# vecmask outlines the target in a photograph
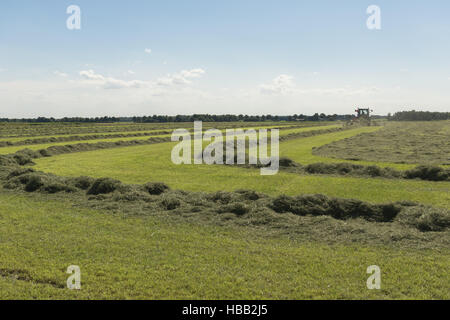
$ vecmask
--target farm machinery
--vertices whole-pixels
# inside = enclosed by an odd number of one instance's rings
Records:
[[[370,113],[374,111],[368,108],[358,108],[355,110],[356,114],[357,115],[347,122],[347,125],[354,125],[371,126],[371,124]]]

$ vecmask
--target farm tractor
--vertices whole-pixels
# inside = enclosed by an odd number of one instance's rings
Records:
[[[348,120],[347,125],[356,125],[367,126],[371,126],[371,124],[370,113],[374,111],[368,108],[358,108],[354,111],[356,112],[356,116],[349,121]]]

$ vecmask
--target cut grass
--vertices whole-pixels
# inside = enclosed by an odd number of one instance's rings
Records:
[[[303,139],[297,139],[284,142],[280,145],[280,154],[304,165],[320,162],[327,163],[333,163],[344,162],[363,165],[376,165],[382,167],[390,167],[399,170],[408,170],[416,166],[413,164],[402,164],[391,162],[367,161],[359,161],[347,160],[322,156],[314,155],[312,151],[315,148],[348,138],[355,137],[352,139],[357,139],[358,135],[364,133],[378,132],[385,129],[382,127],[362,127],[356,129],[348,130],[340,132],[336,132],[310,137]]]
[[[18,151],[26,148],[32,150],[37,150],[44,149],[48,148],[52,146],[62,146],[70,144],[86,143],[91,144],[102,142],[132,141],[139,140],[146,140],[152,137],[157,137],[161,138],[170,137],[172,134],[157,134],[150,136],[133,136],[129,137],[109,138],[107,137],[98,139],[88,140],[81,140],[58,142],[53,142],[40,144],[22,145],[16,146],[0,147],[0,154],[7,154],[14,153]],[[321,126],[300,128],[281,130],[280,132],[280,136],[297,133],[322,130],[339,128],[341,125],[331,125],[327,126]],[[255,130],[262,129],[269,129],[274,127],[270,126],[268,127],[262,127],[250,128]],[[120,132],[125,134],[125,132]]]
[[[93,133],[75,134],[68,134],[46,135],[31,136],[13,137],[1,137],[0,141],[5,141],[16,142],[30,140],[34,139],[51,138],[57,138],[75,136],[79,137],[102,136],[108,137],[110,135],[122,134],[127,135],[137,134],[152,133],[164,131],[170,131],[175,130],[172,128],[162,128],[158,129],[147,130],[133,131],[128,131],[106,132]],[[270,126],[250,127],[254,129],[265,128],[277,128],[284,127],[288,128],[292,125],[281,125],[277,126],[273,125],[275,126]],[[204,128],[208,128],[213,125],[209,122]],[[304,128],[309,128],[308,126]]]
[[[150,138],[149,136],[143,136],[139,137],[133,136],[134,137],[109,138],[105,139],[85,140],[72,141],[58,142],[39,144],[27,145],[13,146],[0,148],[0,154],[7,154],[14,153],[21,150],[25,149],[36,150],[44,149],[48,148],[52,146],[59,146],[72,145],[81,143],[92,144],[100,142],[108,142],[127,141],[142,140],[146,140]],[[171,135],[155,135],[154,137],[165,137]]]
[[[220,165],[176,165],[171,162],[170,155],[174,143],[161,143],[152,145],[100,150],[88,152],[67,154],[46,158],[36,159],[36,169],[57,174],[63,176],[77,176],[84,175],[96,177],[111,177],[126,183],[145,183],[149,181],[161,181],[166,183],[173,189],[214,192],[219,190],[230,191],[241,189],[253,190],[272,195],[285,194],[289,195],[322,193],[330,196],[346,198],[354,198],[371,202],[382,202],[407,200],[444,207],[449,207],[449,184],[445,182],[436,182],[409,180],[394,180],[378,178],[367,178],[324,176],[302,176],[298,174],[282,172],[272,176],[261,176],[259,170]],[[318,137],[311,137],[297,141],[313,139]],[[346,132],[333,133],[339,135]]]
[[[449,299],[449,271],[450,257],[448,252],[425,250],[402,250],[385,247],[366,247],[358,245],[326,245],[318,243],[299,243],[282,237],[270,239],[241,227],[227,228],[177,222],[155,216],[125,218],[100,211],[76,208],[69,202],[51,200],[42,195],[25,196],[0,192],[0,298],[5,299],[365,299]],[[374,264],[380,266],[382,274],[382,290],[368,290],[366,286],[366,267]],[[68,265],[78,265],[81,269],[82,290],[77,291],[65,289],[66,280],[69,275],[65,273]]]
[[[155,129],[160,130],[172,130],[178,128],[192,127],[192,122],[174,122],[172,123],[127,123],[123,124],[119,123],[113,124],[93,124],[61,123],[40,123],[36,124],[24,123],[0,123],[0,137],[4,138],[9,137],[13,138],[18,137],[49,136],[73,134],[71,135],[87,134],[91,133],[95,134],[124,132],[137,131],[146,131]],[[224,128],[225,127],[240,127],[283,126],[320,126],[338,122],[289,122],[281,121],[277,122],[273,121],[265,122],[203,122],[204,127]]]
[[[321,147],[315,150],[315,154],[321,156],[350,159],[354,158],[371,161],[386,161],[398,163],[403,163],[433,165],[450,165],[450,125],[450,121],[435,121],[431,122],[389,122],[383,130],[367,133],[360,136],[338,141]]]
[[[67,134],[45,135],[36,136],[14,137],[6,137],[0,138],[0,141],[16,142],[29,140],[47,138],[57,138],[75,136],[82,137],[99,136],[103,136],[108,137],[109,135],[122,134],[132,135],[133,134],[138,134],[151,133],[169,130],[171,129],[152,129],[154,130],[131,131],[108,132],[95,133],[75,134]]]

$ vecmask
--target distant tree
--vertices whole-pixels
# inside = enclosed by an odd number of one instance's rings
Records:
[[[410,111],[403,111],[395,113],[394,115],[389,118],[389,114],[388,117],[389,119],[395,121],[427,121],[446,120],[450,119],[450,112],[440,112],[418,111],[412,110]]]

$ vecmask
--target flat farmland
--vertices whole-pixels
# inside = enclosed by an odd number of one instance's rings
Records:
[[[363,299],[448,298],[448,273],[443,272],[449,265],[450,255],[446,253],[437,254],[431,250],[407,250],[384,247],[367,247],[356,244],[351,245],[296,242],[284,237],[267,236],[256,230],[243,229],[239,227],[220,227],[173,221],[155,216],[125,218],[119,214],[108,214],[107,211],[77,208],[69,202],[26,195],[15,195],[0,193],[0,296],[4,299]],[[365,286],[366,277],[365,268],[360,267],[378,262],[387,275],[383,280],[385,290],[367,290]],[[74,263],[82,267],[82,290],[68,290],[64,288],[67,266]],[[8,241],[9,237],[17,240],[14,244]]]
[[[97,177],[111,177],[127,183],[144,183],[150,181],[161,181],[176,189],[195,191],[231,191],[239,189],[248,189],[274,195],[279,194],[295,195],[300,193],[307,194],[321,193],[332,196],[348,198],[355,198],[375,202],[408,200],[448,207],[450,201],[449,194],[450,190],[447,182],[415,181],[326,176],[307,176],[290,173],[281,172],[273,176],[260,176],[259,169],[246,169],[229,166],[209,165],[174,165],[170,159],[172,149],[176,143],[162,143],[158,144],[60,155],[36,160],[36,169],[64,176],[76,176],[85,175]],[[307,164],[318,161],[318,157],[312,155],[312,146],[328,142],[369,131],[380,130],[376,128],[358,128],[347,131],[327,134],[305,138],[289,140],[280,144],[280,155],[291,157],[297,161]],[[406,168],[395,164],[391,166]],[[336,159],[324,159],[336,162]]]
[[[105,133],[104,137],[99,138],[97,133],[93,139],[76,140],[78,136],[73,137],[73,140],[58,142],[37,143],[23,144],[12,146],[8,146],[0,147],[0,154],[8,154],[16,152],[26,148],[32,150],[46,149],[52,146],[62,146],[70,144],[73,145],[83,143],[93,144],[101,142],[135,141],[143,140],[147,140],[151,137],[166,138],[170,138],[172,134],[167,131],[163,133],[159,130],[154,131],[134,132],[129,137],[130,133],[124,132],[120,132],[117,134],[123,134],[123,137],[111,138]],[[280,128],[280,137],[290,134],[305,132],[340,128],[342,125],[335,124],[337,125],[329,125],[308,127],[292,128],[292,126],[263,126],[251,128],[256,130],[261,129],[265,129]],[[4,141],[18,142],[25,141],[29,139],[38,138],[38,137],[29,138],[25,139],[23,138],[5,139]],[[145,133],[149,135],[135,136],[134,133]],[[66,137],[63,135],[55,136],[49,138]],[[84,137],[89,137],[89,135],[85,135]],[[244,129],[248,129],[251,127],[243,128]]]
[[[327,300],[450,300],[450,78],[449,67],[450,1],[377,1],[284,1],[78,1],[0,1],[2,35],[0,58],[0,300],[110,300],[145,300],[151,315],[162,313],[169,319],[283,319],[323,311]],[[319,304],[296,300],[326,300]],[[21,311],[14,302],[11,312]]]
[[[322,146],[314,151],[314,154],[324,157],[331,157],[339,159],[348,159],[369,161],[384,162],[388,161],[400,164],[415,164],[450,165],[450,121],[434,121],[436,122],[389,123],[384,130],[369,132],[359,136],[337,141],[333,143]]]
[[[176,122],[171,123],[116,123],[112,124],[108,123],[103,124],[95,123],[90,124],[80,123],[0,123],[0,138],[34,137],[39,136],[49,136],[73,134],[98,134],[124,132],[133,132],[155,130],[173,130],[179,128],[193,127],[191,122]],[[327,123],[321,122],[281,122],[267,121],[265,122],[215,122],[211,123],[205,122],[203,127],[226,128],[272,126],[303,126],[307,127],[327,125]]]
[[[193,124],[167,124],[75,125],[56,126],[52,136],[52,124],[37,128],[15,125],[15,135],[5,133],[1,140],[19,144],[26,140],[68,137],[75,140],[4,146],[0,148],[1,159],[5,165],[0,167],[0,297],[10,299],[350,299],[449,299],[450,189],[448,180],[407,179],[393,175],[389,177],[324,173],[311,175],[305,168],[310,165],[342,165],[387,168],[396,172],[406,172],[423,163],[400,160],[408,153],[372,157],[359,141],[392,135],[392,126],[402,126],[398,123],[368,127],[346,127],[341,123],[258,123],[204,124],[203,129],[215,128],[280,128],[280,157],[296,164],[290,167],[281,167],[276,175],[262,176],[258,167],[225,165],[174,165],[170,159],[175,142],[165,142],[174,128],[193,129]],[[69,264],[79,264],[83,271],[83,289],[76,292],[65,289],[66,269]],[[366,266],[378,264],[383,271],[383,290],[366,290]],[[117,142],[145,141],[150,138],[163,138],[154,143],[131,146]],[[414,135],[428,140],[433,131],[425,126]],[[62,147],[65,153],[39,155],[50,147]],[[22,165],[10,164],[11,159],[25,159],[28,154],[32,157]],[[93,150],[67,148],[81,144],[91,145]],[[356,160],[352,155],[349,145],[362,153]],[[445,125],[438,133],[449,134]],[[329,147],[340,152],[328,153]],[[112,134],[125,135],[112,138]]]

